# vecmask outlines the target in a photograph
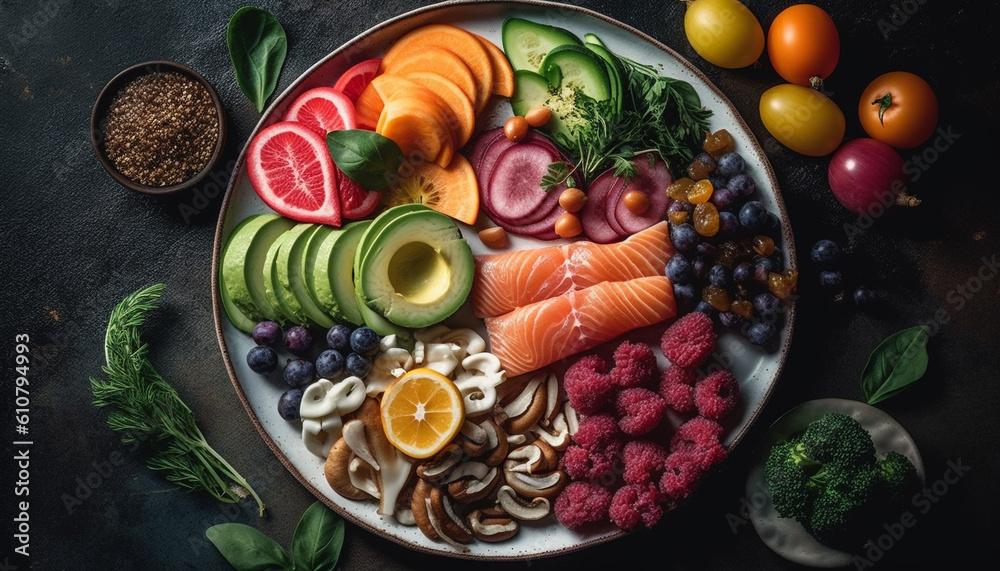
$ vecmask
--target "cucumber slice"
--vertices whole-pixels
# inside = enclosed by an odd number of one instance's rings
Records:
[[[558,85],[561,92],[578,90],[584,94],[598,101],[609,99],[611,95],[610,79],[604,61],[591,50],[579,45],[563,45],[551,50],[542,62],[542,75],[550,79],[554,76],[561,79]]]
[[[511,18],[504,20],[501,33],[503,48],[514,70],[528,70],[536,72],[540,71],[543,60],[552,49],[562,45],[581,45],[580,39],[571,32],[562,28],[533,22],[520,18]]]
[[[590,43],[586,43],[585,46],[601,58],[604,62],[610,85],[611,97],[616,103],[617,108],[620,112],[622,105],[623,84],[618,59],[614,54],[602,44]]]
[[[596,35],[590,32],[584,34],[584,44],[589,46],[590,45],[596,45],[606,47],[602,40]]]

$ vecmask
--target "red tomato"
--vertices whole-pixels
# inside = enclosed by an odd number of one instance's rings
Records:
[[[859,116],[862,126],[869,136],[897,148],[914,148],[924,143],[933,133],[937,125],[939,111],[937,99],[933,90],[927,82],[915,74],[901,71],[895,71],[881,75],[871,82],[862,94],[859,104]]]
[[[776,72],[788,82],[800,85],[818,87],[817,82],[827,78],[834,70],[839,60],[840,44],[839,36],[836,26],[830,16],[823,9],[811,4],[798,4],[786,8],[774,19],[768,32],[767,43],[768,56]]]

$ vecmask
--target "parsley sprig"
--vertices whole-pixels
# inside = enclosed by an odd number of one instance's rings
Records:
[[[148,468],[165,472],[166,479],[184,488],[205,490],[221,502],[235,503],[250,495],[257,501],[260,516],[264,514],[264,504],[246,480],[210,446],[195,423],[194,415],[175,390],[154,368],[148,357],[149,346],[141,340],[139,331],[148,313],[156,308],[165,284],[156,284],[126,296],[111,312],[105,339],[106,364],[102,369],[107,379],[90,378],[94,405],[114,407],[107,420],[109,427],[122,434],[122,440],[127,443],[141,443],[152,447],[156,451],[147,461]]]
[[[541,184],[544,188],[551,189],[562,183],[572,186],[586,184],[602,171],[613,167],[615,176],[634,176],[634,167],[629,160],[645,153],[655,153],[672,167],[690,162],[707,130],[712,111],[703,106],[695,89],[685,81],[661,75],[657,68],[615,55],[623,86],[620,103],[611,99],[599,101],[577,92],[576,106],[582,120],[569,136],[561,135],[558,141],[571,157],[572,167],[563,162],[552,163]]]

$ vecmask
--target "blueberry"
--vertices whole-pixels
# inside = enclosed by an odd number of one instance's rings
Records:
[[[754,297],[753,302],[755,315],[767,320],[771,320],[777,315],[780,303],[777,297],[768,292],[763,292]]]
[[[685,252],[693,250],[697,245],[699,241],[699,236],[692,225],[688,223],[676,225],[671,225],[670,230],[670,238],[672,243],[677,250]]]
[[[740,195],[733,189],[726,187],[714,189],[710,202],[720,210],[728,208],[736,203]]]
[[[706,279],[711,265],[710,261],[704,257],[698,255],[692,263],[692,270],[694,277],[700,280]]]
[[[719,211],[719,228],[717,236],[722,237],[730,237],[735,235],[740,229],[740,224],[737,215],[728,211]]]
[[[842,274],[840,271],[832,270],[827,270],[825,271],[821,271],[819,275],[819,284],[824,287],[833,288],[839,288],[842,284]]]
[[[336,324],[328,330],[326,337],[327,343],[330,348],[345,354],[350,351],[350,342],[351,328],[343,324]]]
[[[811,257],[812,261],[818,264],[824,264],[833,262],[840,256],[840,246],[835,242],[828,239],[821,239],[815,243],[811,250]]]
[[[760,346],[767,346],[771,344],[775,338],[777,331],[776,327],[772,324],[768,322],[756,322],[750,326],[747,332],[747,338],[752,344]]]
[[[719,321],[726,328],[734,330],[741,330],[746,320],[743,317],[735,313],[726,311],[719,314]]]
[[[666,275],[674,285],[683,284],[690,282],[692,275],[692,269],[691,264],[683,255],[676,255],[671,257],[666,266]]]
[[[303,395],[303,391],[297,388],[293,388],[286,391],[279,397],[278,404],[278,413],[281,418],[287,421],[292,422],[300,420],[300,406]]]
[[[273,321],[267,320],[256,324],[252,331],[252,337],[257,345],[266,346],[274,346],[282,340],[283,331],[280,325]]]
[[[343,356],[339,351],[332,349],[328,349],[319,354],[315,361],[315,369],[318,376],[327,379],[332,378],[339,374],[344,370],[345,360]]]
[[[695,305],[694,311],[703,313],[713,318],[719,313],[708,301],[701,300]]]
[[[728,177],[717,171],[713,171],[713,172],[709,174],[708,180],[712,183],[712,185],[716,192],[720,189],[726,186],[728,182]]]
[[[360,326],[351,333],[350,340],[350,346],[351,350],[357,353],[370,356],[375,354],[379,349],[380,337],[375,331],[370,328],[365,326]]]
[[[739,212],[739,222],[748,230],[754,233],[758,233],[766,227],[768,220],[767,212],[761,201],[749,201],[742,206]]]
[[[303,356],[309,353],[312,343],[312,337],[307,328],[301,325],[294,325],[288,329],[285,335],[284,344],[287,349],[296,355]]]
[[[855,304],[862,309],[867,309],[873,307],[878,300],[878,296],[875,291],[865,286],[859,286],[854,292],[853,297]]]
[[[773,271],[776,266],[775,262],[771,258],[765,257],[760,257],[755,260],[753,280],[763,283],[767,283],[768,279],[768,274]]]
[[[675,302],[678,308],[684,313],[688,312],[694,308],[697,293],[693,284],[689,283],[673,283],[673,290]]]
[[[718,159],[717,166],[719,172],[728,177],[731,177],[744,171],[745,165],[743,157],[738,152],[730,152],[723,155]]]
[[[779,237],[781,234],[781,221],[777,214],[772,212],[768,212],[763,230],[766,235],[773,237]]]
[[[368,375],[372,367],[372,360],[368,357],[358,353],[352,352],[347,355],[345,362],[345,370],[349,376],[350,375],[358,377],[362,379]]]
[[[251,348],[247,355],[247,363],[251,370],[257,373],[264,374],[272,372],[276,369],[278,362],[278,357],[276,352],[271,347],[261,346],[256,346]]]
[[[314,364],[310,361],[302,359],[295,359],[287,362],[283,371],[283,380],[290,386],[294,388],[299,388],[304,387],[311,383],[315,378],[316,370]]]
[[[708,270],[708,279],[711,284],[721,288],[728,288],[731,284],[731,277],[728,268],[720,264],[715,264]]]
[[[753,180],[746,174],[741,173],[735,175],[730,178],[727,184],[727,187],[736,191],[740,196],[747,197],[753,195],[756,190],[756,186]]]
[[[754,276],[754,266],[748,262],[740,262],[733,270],[733,278],[736,283],[740,284],[744,284],[750,281]]]

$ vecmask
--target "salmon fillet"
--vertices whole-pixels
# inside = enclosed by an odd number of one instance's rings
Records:
[[[624,281],[607,281],[524,306],[499,316],[484,319],[491,345],[491,350],[499,359],[509,377],[533,371],[617,337],[631,330],[661,322],[675,316],[676,310],[671,283],[663,274]]]
[[[476,272],[471,295],[474,314],[480,318],[502,315],[522,306],[608,281],[624,281],[642,277],[664,275],[666,264],[675,251],[669,239],[667,222],[663,221],[633,235],[621,242],[606,244],[580,241],[558,246],[475,256]]]

